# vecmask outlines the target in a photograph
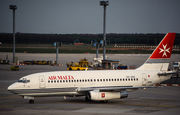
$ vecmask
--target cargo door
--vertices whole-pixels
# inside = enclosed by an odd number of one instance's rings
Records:
[[[46,87],[45,84],[45,79],[43,75],[40,75],[39,78],[39,88],[45,88]]]
[[[142,73],[142,85],[145,86],[146,86],[147,80],[147,75],[144,73]]]

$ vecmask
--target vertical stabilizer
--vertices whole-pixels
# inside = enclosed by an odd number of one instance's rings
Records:
[[[166,35],[156,48],[149,58],[147,60],[141,67],[137,68],[137,70],[154,70],[167,71],[169,64],[169,59],[170,61],[171,54],[173,47],[175,37],[176,33],[167,33]]]

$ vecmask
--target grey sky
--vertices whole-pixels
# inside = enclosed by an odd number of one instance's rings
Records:
[[[86,33],[92,34],[103,33],[103,7],[99,5],[99,0],[0,0],[0,32],[12,33],[12,10],[9,9],[9,5],[17,5],[16,16],[16,32],[27,33],[59,33],[64,34],[81,33],[85,34]],[[109,6],[107,6],[107,11],[106,32],[109,33],[160,33],[175,32],[180,33],[180,0],[109,0]]]

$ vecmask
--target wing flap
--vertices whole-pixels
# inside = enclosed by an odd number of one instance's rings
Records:
[[[148,88],[153,88],[157,86],[150,86],[138,87],[134,87],[130,86],[132,87],[102,87],[94,88],[90,87],[86,88],[78,88],[77,87],[76,92],[84,92],[95,91],[96,90],[100,92],[113,92],[113,91],[117,92],[121,92],[126,91],[127,92],[134,91],[139,89]]]

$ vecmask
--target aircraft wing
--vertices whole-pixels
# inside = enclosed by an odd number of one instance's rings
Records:
[[[171,75],[180,73],[180,71],[167,71],[169,72],[159,73],[156,75],[160,76]]]
[[[107,92],[113,92],[111,91],[119,92],[124,91],[128,92],[133,91],[140,89],[147,88],[153,88],[157,86],[145,86],[143,87],[101,87],[95,88],[91,87],[87,88],[78,88],[77,87],[76,92],[87,92],[92,91]]]

